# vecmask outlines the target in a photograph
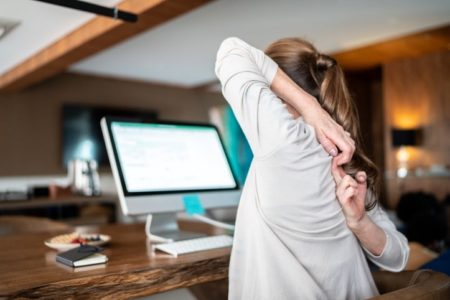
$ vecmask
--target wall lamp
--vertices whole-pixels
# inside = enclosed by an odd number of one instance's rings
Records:
[[[43,2],[56,5],[74,9],[99,15],[110,17],[115,19],[122,20],[128,22],[135,22],[138,20],[138,16],[135,14],[120,10],[116,7],[112,8],[99,5],[83,1],[73,0],[33,0],[36,1]]]
[[[405,178],[408,174],[408,161],[410,157],[406,147],[410,146],[414,147],[420,145],[422,141],[422,128],[408,129],[401,129],[393,128],[391,131],[392,143],[393,148],[399,148],[396,156],[398,161],[397,177]]]

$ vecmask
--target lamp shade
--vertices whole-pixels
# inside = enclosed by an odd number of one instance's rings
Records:
[[[391,131],[392,137],[392,143],[394,147],[407,146],[416,146],[419,144],[421,135],[421,130],[419,129],[397,129],[393,128]]]

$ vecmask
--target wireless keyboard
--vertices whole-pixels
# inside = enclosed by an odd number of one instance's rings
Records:
[[[174,242],[155,245],[154,248],[159,250],[170,254],[176,257],[179,255],[195,252],[226,247],[232,246],[233,237],[226,235],[219,235],[215,236],[212,236]]]

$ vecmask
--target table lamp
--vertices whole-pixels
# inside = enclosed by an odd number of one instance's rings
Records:
[[[420,142],[421,134],[421,128],[411,129],[398,129],[394,128],[391,130],[392,140],[392,144],[394,148],[399,148],[396,156],[398,163],[397,176],[402,178],[407,176],[408,172],[408,161],[410,157],[406,147],[411,146],[418,146]]]

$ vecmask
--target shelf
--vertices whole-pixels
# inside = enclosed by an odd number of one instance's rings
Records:
[[[386,171],[385,174],[385,178],[388,179],[397,179],[401,180],[412,179],[418,179],[422,178],[427,179],[434,178],[441,179],[445,179],[450,178],[450,171],[446,172],[421,172],[420,174],[416,174],[416,172],[410,171],[407,176],[403,177],[401,177],[397,176],[396,171]]]
[[[34,208],[38,208],[54,206],[79,205],[86,204],[97,204],[106,203],[117,204],[118,200],[116,195],[104,195],[93,197],[73,196],[54,199],[48,198],[34,198],[26,200],[7,200],[0,202],[0,210],[30,209]]]

